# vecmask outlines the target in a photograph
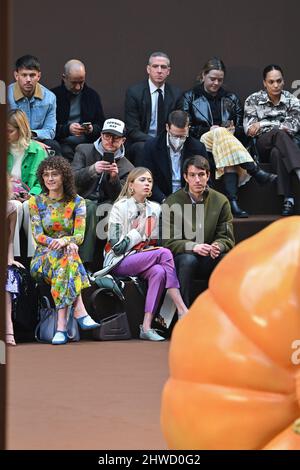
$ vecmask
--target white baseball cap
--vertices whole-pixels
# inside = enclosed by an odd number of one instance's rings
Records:
[[[125,134],[125,123],[119,119],[111,118],[105,121],[103,125],[102,132],[102,133],[106,133],[113,134],[119,136],[124,136]]]

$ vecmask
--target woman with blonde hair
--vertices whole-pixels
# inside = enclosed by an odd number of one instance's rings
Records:
[[[19,231],[23,220],[23,226],[28,239],[28,256],[32,256],[34,251],[34,244],[31,235],[28,204],[29,195],[36,195],[41,193],[41,187],[36,174],[39,164],[46,157],[46,153],[39,143],[31,140],[31,132],[26,114],[17,108],[8,112],[7,129],[7,135],[9,147],[7,161],[7,171],[11,177],[12,185],[12,198],[16,201],[17,211],[17,224],[14,242],[14,252],[15,256],[20,256],[20,252]]]
[[[194,88],[185,93],[183,99],[183,109],[189,114],[191,127],[191,135],[204,143],[206,150],[212,154],[216,171],[216,178],[223,176],[224,189],[230,203],[233,216],[243,218],[248,217],[247,212],[238,207],[237,198],[237,191],[239,186],[247,182],[251,176],[261,185],[276,180],[276,175],[264,171],[256,164],[243,144],[246,140],[243,130],[243,108],[237,95],[224,89],[223,85],[226,69],[224,63],[219,58],[213,57],[205,64]]]
[[[156,246],[159,232],[159,219],[161,210],[160,205],[147,199],[151,196],[153,181],[151,172],[146,168],[138,167],[130,172],[118,199],[113,206],[109,217],[108,230],[108,242],[105,248],[104,269],[97,274],[102,274],[110,272],[119,276],[139,276],[148,282],[148,287],[145,304],[145,313],[143,323],[140,327],[140,339],[159,341],[165,339],[150,327],[160,302],[164,289],[167,289],[169,294],[177,308],[178,316],[182,317],[187,311],[179,290],[179,286],[172,254],[169,249]]]

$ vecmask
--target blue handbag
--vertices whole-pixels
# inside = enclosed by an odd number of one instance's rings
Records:
[[[49,299],[45,296],[43,296],[40,301],[40,304],[38,312],[39,322],[35,330],[35,338],[38,342],[51,343],[57,329],[57,310],[53,307],[51,307]],[[70,341],[80,341],[80,336],[77,322],[73,314],[73,306],[68,307],[67,330],[68,337]]]

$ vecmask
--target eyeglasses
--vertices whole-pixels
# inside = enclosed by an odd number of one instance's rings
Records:
[[[170,130],[168,131],[170,136],[174,138],[186,139],[189,135],[189,133],[188,133],[185,135],[179,135],[173,134]]]
[[[47,172],[49,171],[42,173],[42,177],[45,179],[49,179],[50,177],[55,178],[59,177],[62,174],[56,171],[51,171]]]
[[[102,133],[102,138],[107,141],[112,140],[112,142],[116,142],[121,140],[122,139],[124,138],[121,136],[117,136],[115,135]]]

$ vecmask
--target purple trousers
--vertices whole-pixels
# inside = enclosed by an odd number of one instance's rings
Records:
[[[166,248],[159,248],[154,250],[146,251],[130,255],[127,256],[117,267],[112,270],[112,273],[121,276],[139,276],[148,281],[148,287],[145,304],[145,313],[150,313],[155,314],[164,289],[173,288],[179,288],[179,282],[177,277],[172,252]]]

